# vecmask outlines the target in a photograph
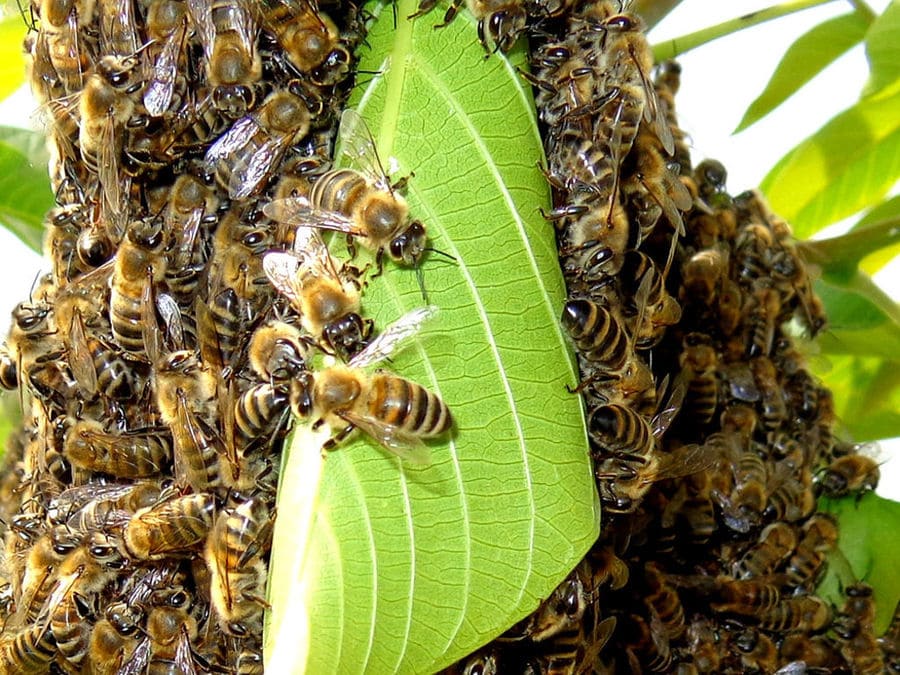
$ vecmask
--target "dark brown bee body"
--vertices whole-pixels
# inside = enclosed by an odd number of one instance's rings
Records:
[[[397,376],[381,373],[373,376],[370,382],[366,402],[366,409],[372,417],[412,434],[426,438],[440,435],[449,430],[453,422],[448,406],[437,396],[419,385]]]

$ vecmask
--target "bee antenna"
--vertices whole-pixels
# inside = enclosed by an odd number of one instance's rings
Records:
[[[453,262],[457,262],[456,258],[450,254],[435,248],[431,247],[427,247],[422,249],[424,251],[428,251],[440,255]]]

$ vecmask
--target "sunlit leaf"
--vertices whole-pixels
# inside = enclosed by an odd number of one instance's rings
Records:
[[[761,186],[774,210],[784,216],[791,224],[798,237],[805,238],[827,225],[859,211],[882,199],[900,175],[900,89],[877,100],[862,101],[838,115],[784,156],[763,180]]]
[[[16,11],[15,13],[0,20],[0,98],[4,98],[20,87],[24,83],[25,65],[22,42],[26,32],[26,28],[22,16]]]
[[[866,52],[870,67],[870,77],[864,90],[864,96],[870,96],[876,94],[886,87],[891,85],[900,78],[900,3],[891,2],[882,14],[875,21],[870,28],[865,38]]]
[[[9,127],[0,127],[0,222],[36,252],[41,250],[43,216],[53,205],[53,195],[50,190],[47,169],[47,156],[42,135],[25,130]]]
[[[842,54],[860,42],[866,34],[868,23],[860,13],[853,12],[821,22],[800,37],[788,48],[762,93],[751,103],[734,133],[739,132],[755,123],[780,105]]]
[[[826,385],[833,393],[839,424],[854,441],[862,442],[900,436],[900,372],[895,361],[871,356],[828,355],[828,371],[818,373]]]
[[[878,223],[890,220],[896,220],[900,223],[900,196],[894,196],[876,205],[862,217],[854,227],[854,230],[862,229]],[[865,258],[860,264],[860,269],[871,275],[878,271],[898,255],[900,255],[900,244],[895,244],[881,249]]]
[[[530,92],[515,70],[525,56],[484,58],[471,17],[463,12],[449,27],[434,31],[442,10],[410,23],[404,18],[415,10],[415,0],[400,1],[396,30],[389,8],[377,18],[359,69],[377,73],[352,99],[372,129],[383,161],[399,164],[399,175],[415,172],[407,190],[413,214],[426,223],[434,247],[456,258],[454,263],[431,254],[423,268],[430,301],[441,308],[432,330],[414,347],[394,358],[389,368],[437,392],[452,408],[457,428],[450,444],[435,444],[430,467],[412,467],[388,456],[364,436],[319,460],[316,440],[301,430],[295,438],[280,489],[270,592],[274,612],[267,634],[267,671],[316,673],[433,672],[484,644],[533,609],[571,569],[597,536],[598,512],[579,400],[565,389],[577,380],[558,318],[564,295],[552,228],[538,213],[549,201],[547,183],[536,166],[542,152]],[[389,266],[364,292],[363,306],[380,328],[423,302],[413,272]],[[308,488],[324,463],[318,487]]]
[[[830,555],[826,575],[817,590],[822,597],[841,608],[845,598],[841,590],[852,583],[864,582],[873,587],[876,606],[875,633],[879,635],[885,632],[900,596],[900,576],[896,570],[897,560],[900,555],[900,503],[885,499],[871,492],[860,499],[850,497],[838,500],[820,499],[819,509],[837,516],[839,524],[839,539],[837,551]]]

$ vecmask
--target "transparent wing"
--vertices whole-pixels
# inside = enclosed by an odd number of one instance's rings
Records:
[[[207,61],[211,60],[215,39],[215,28],[212,19],[212,0],[187,0],[187,8],[196,34],[203,48]]]
[[[117,670],[117,675],[142,675],[147,672],[151,656],[151,642],[149,637],[143,637],[126,662]]]
[[[177,639],[174,662],[179,672],[184,675],[197,675],[193,655],[191,648],[191,642],[187,625],[182,622]]]
[[[666,118],[664,107],[660,105],[654,86],[648,75],[641,66],[635,62],[645,94],[644,118],[650,123],[655,134],[660,141],[667,154],[671,156],[674,152],[674,140]]]
[[[358,112],[352,109],[345,109],[341,117],[339,136],[342,153],[350,160],[352,168],[356,169],[375,182],[378,187],[385,190],[391,190],[391,184],[378,154],[374,139],[367,125]]]
[[[178,232],[180,237],[172,267],[178,269],[184,269],[190,264],[193,257],[203,213],[203,208],[196,208],[191,211],[186,220],[182,223],[177,223],[177,219],[172,219],[167,222],[169,232]]]
[[[79,386],[88,394],[92,394],[97,391],[97,375],[88,344],[84,322],[79,309],[75,307],[69,329],[69,347],[67,355],[71,372]]]
[[[265,254],[263,258],[263,268],[266,275],[274,287],[291,302],[295,309],[301,306],[301,294],[302,290],[299,278],[299,271],[302,259],[293,253],[278,251],[273,251]]]
[[[156,298],[156,307],[165,327],[166,341],[171,351],[181,350],[185,349],[184,328],[180,309],[174,298],[170,295],[166,293],[159,293]]]
[[[288,145],[290,138],[283,135],[278,137],[270,137],[255,150],[245,163],[235,164],[230,177],[228,186],[229,196],[235,200],[245,199],[251,195],[262,182],[282,156]]]
[[[343,418],[377,441],[383,448],[405,461],[418,465],[427,465],[431,463],[431,455],[429,447],[417,436],[401,429],[370,417],[357,415],[348,411],[337,413]]]
[[[423,325],[438,313],[438,308],[432,305],[412,310],[387,327],[384,331],[377,336],[359,353],[351,359],[348,365],[353,368],[360,368],[370,366],[380,362],[388,358],[416,336],[421,330]]]
[[[149,360],[152,364],[156,364],[163,352],[163,344],[156,313],[156,292],[152,277],[152,270],[148,269],[148,273],[143,283],[140,309],[141,313],[141,332],[144,349]]]
[[[293,197],[273,200],[266,205],[263,210],[266,215],[273,220],[299,226],[339,231],[356,236],[366,236],[366,232],[358,227],[352,220],[340,213],[316,208],[304,197]]]
[[[101,141],[98,154],[98,173],[101,195],[101,211],[103,224],[114,236],[116,240],[120,239],[125,229],[125,214],[127,209],[125,198],[130,180],[119,172],[119,159],[121,146],[117,143],[115,123],[112,117],[107,117],[102,126]]]
[[[239,37],[242,49],[248,54],[256,54],[256,41],[257,25],[255,19],[248,3],[244,1],[230,3],[234,5],[231,9],[233,20],[233,25]]]
[[[177,71],[177,61],[184,35],[184,25],[181,29],[174,32],[167,40],[158,54],[156,60],[152,65],[152,75],[144,94],[144,105],[149,115],[153,117],[159,117],[166,111],[171,103]]]
[[[234,155],[244,148],[247,143],[259,129],[259,124],[254,116],[249,115],[239,119],[208,149],[204,159],[207,164],[214,165],[226,159],[232,159]]]
[[[659,480],[678,478],[708,470],[720,459],[721,455],[718,448],[705,445],[693,444],[682,446],[671,452],[659,454],[657,471],[647,482],[651,482]]]
[[[338,265],[317,229],[311,228],[299,228],[294,243],[294,252],[301,260],[300,277],[304,278],[307,274],[317,277],[330,277],[342,284],[338,270]]]

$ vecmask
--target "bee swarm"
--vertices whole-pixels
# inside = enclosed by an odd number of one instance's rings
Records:
[[[326,348],[347,362],[372,338],[372,324],[358,315],[359,269],[335,262],[334,278],[313,275],[317,293],[338,299],[339,317],[320,317],[305,303],[313,291],[290,280],[323,245],[305,228],[292,232],[279,208],[305,208],[297,196],[325,205],[342,175],[329,169],[335,128],[352,79],[353,51],[363,38],[363,16],[351,3],[214,0],[32,0],[36,28],[25,38],[33,89],[46,113],[57,207],[47,214],[45,251],[54,269],[13,313],[14,324],[0,358],[0,385],[20,391],[25,423],[10,439],[0,480],[0,515],[4,536],[0,673],[262,672],[261,624],[279,457],[289,412],[313,415],[313,374],[305,359],[311,346]],[[834,436],[830,393],[812,378],[783,323],[795,315],[812,335],[825,321],[787,227],[753,192],[731,197],[725,190],[725,168],[709,160],[694,167],[674,114],[678,67],[664,63],[649,90],[651,59],[639,19],[606,2],[512,1],[500,9],[471,1],[486,48],[508,50],[529,24],[548,41],[532,45],[533,76],[555,198],[553,213],[569,295],[561,318],[577,349],[598,489],[605,508],[602,539],[535,614],[454,668],[464,672],[768,672],[799,660],[815,672],[877,672],[898,661],[899,621],[880,644],[872,634],[872,598],[864,584],[847,589],[847,604],[835,612],[813,592],[838,531],[829,517],[815,513],[815,489],[838,495],[875,486],[878,468]],[[433,425],[419,435],[439,435],[452,423],[447,406],[428,393]],[[405,233],[407,251],[425,238],[414,222]]]

